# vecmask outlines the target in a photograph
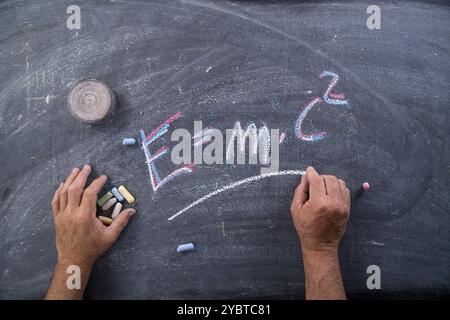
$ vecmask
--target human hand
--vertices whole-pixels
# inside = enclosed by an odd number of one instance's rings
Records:
[[[311,167],[307,167],[306,174],[302,176],[301,182],[296,189],[291,205],[290,209],[294,225],[299,237],[303,252],[337,251],[341,239],[345,231],[350,211],[350,193],[344,181],[328,175],[320,175]]]
[[[65,182],[61,183],[54,196],[52,203],[52,209],[55,223],[56,235],[56,245],[58,253],[58,261],[64,261],[68,263],[87,266],[92,266],[96,260],[106,252],[116,241],[122,231],[126,226],[129,220],[135,213],[135,209],[127,209],[123,210],[110,226],[105,226],[96,216],[96,206],[97,196],[106,182],[108,178],[104,175],[97,178],[85,189],[84,188],[91,169],[89,165],[85,165],[81,171],[77,168],[73,169],[72,173],[68,176]]]

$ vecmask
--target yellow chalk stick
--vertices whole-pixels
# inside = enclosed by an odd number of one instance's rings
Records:
[[[107,217],[103,216],[98,216],[98,219],[100,219],[104,225],[110,225],[113,221],[113,220]]]
[[[102,196],[102,197],[98,199],[97,203],[100,207],[104,205],[107,201],[113,197],[113,194],[112,193],[108,191],[107,193]]]
[[[134,203],[135,199],[123,185],[121,185],[118,189],[118,190],[126,200],[129,204],[130,204]]]

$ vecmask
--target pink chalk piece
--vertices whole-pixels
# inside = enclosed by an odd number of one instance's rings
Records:
[[[362,185],[362,189],[366,190],[366,191],[370,189],[370,184],[368,182],[364,182]]]

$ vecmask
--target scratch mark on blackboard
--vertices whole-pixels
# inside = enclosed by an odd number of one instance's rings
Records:
[[[224,221],[221,221],[221,231],[224,238],[226,237],[225,228],[225,226]]]
[[[368,242],[370,243],[370,244],[378,246],[383,246],[386,244],[382,242],[377,242],[372,240]]]
[[[250,177],[230,184],[225,186],[206,195],[195,201],[167,219],[171,221],[180,215],[197,205],[221,193],[237,187],[243,185],[244,185],[263,179],[275,176],[292,175],[304,175],[306,171],[294,170],[284,170],[286,171],[272,172],[268,173]]]
[[[196,64],[204,59],[208,58],[218,51],[218,49],[213,49],[201,55],[178,70],[171,76],[157,87],[148,98],[149,100],[152,99],[162,90],[170,83],[177,80],[183,72],[187,72],[191,67],[196,65]]]
[[[343,71],[352,76],[354,80],[358,82],[362,87],[379,99],[386,105],[396,105],[394,102],[383,94],[376,91],[351,70],[343,65],[338,61],[321,50],[312,46],[311,44],[288,33],[280,29],[258,20],[240,13],[212,4],[207,3],[203,3],[193,0],[180,0],[184,3],[194,6],[202,7],[207,9],[216,11],[221,12],[225,14],[231,15],[260,26],[285,37],[306,48],[310,50],[320,56],[332,62]]]

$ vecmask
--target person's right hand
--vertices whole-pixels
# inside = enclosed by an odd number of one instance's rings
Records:
[[[296,189],[290,208],[294,225],[300,239],[302,251],[326,251],[328,250],[337,251],[341,239],[345,231],[350,211],[350,193],[344,181],[328,175],[320,175],[311,167],[307,167],[306,174],[302,176],[301,182]]]

